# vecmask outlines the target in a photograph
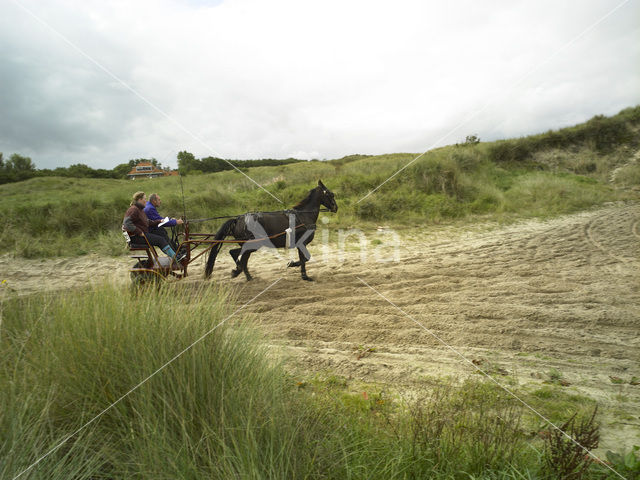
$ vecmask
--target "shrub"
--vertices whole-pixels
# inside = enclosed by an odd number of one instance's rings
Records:
[[[592,415],[577,423],[575,414],[557,429],[550,428],[546,437],[545,460],[547,470],[558,478],[575,480],[583,478],[586,474],[593,460],[587,453],[598,447],[599,439],[599,427],[595,422],[597,408],[594,408]]]
[[[633,163],[621,167],[615,173],[614,181],[617,185],[629,187],[634,186],[640,186],[640,163]]]
[[[497,163],[518,162],[522,162],[529,158],[532,152],[531,143],[523,138],[515,140],[504,140],[495,142],[489,149],[489,155],[491,160]]]
[[[450,157],[443,157],[432,155],[428,155],[425,159],[421,159],[407,169],[407,173],[413,181],[413,183],[418,191],[427,194],[443,194],[455,197],[458,197],[460,193],[459,182],[460,172],[458,164],[454,158]]]
[[[610,195],[607,188],[592,184],[594,180],[586,178],[567,175],[553,175],[549,173],[539,172],[523,175],[514,179],[514,183],[504,194],[506,211],[519,212],[528,216],[545,216],[562,212],[572,212],[601,203]]]

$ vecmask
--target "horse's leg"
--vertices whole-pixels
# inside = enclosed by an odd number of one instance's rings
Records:
[[[248,281],[252,280],[252,276],[250,274],[248,270],[248,261],[251,254],[252,252],[256,250],[249,250],[242,254],[242,255],[240,259],[240,265],[241,271],[244,271],[247,281]]]
[[[238,258],[242,249],[240,248],[234,248],[236,249],[231,249],[229,252],[232,257],[235,264],[236,264],[236,268],[231,272],[232,278],[234,278],[242,272]]]
[[[230,249],[229,253],[232,257],[234,261],[234,263],[238,264],[238,258],[240,254],[241,250],[241,248]]]
[[[307,260],[305,256],[302,251],[298,247],[299,261],[300,262],[294,262],[300,264],[301,274],[301,279],[309,281],[313,281],[312,277],[307,276],[306,269],[306,262]]]

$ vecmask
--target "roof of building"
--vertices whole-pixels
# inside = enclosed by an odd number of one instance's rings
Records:
[[[151,162],[140,162],[132,168],[132,170],[126,175],[131,176],[136,176],[163,175],[167,175],[167,172],[154,166]]]

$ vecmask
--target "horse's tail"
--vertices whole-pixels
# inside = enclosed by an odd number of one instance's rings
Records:
[[[216,258],[223,244],[220,242],[214,244],[209,253],[206,265],[205,272],[205,278],[209,278],[213,270],[215,263]],[[236,217],[227,221],[222,225],[218,231],[215,236],[215,240],[222,240],[230,234],[236,222]]]

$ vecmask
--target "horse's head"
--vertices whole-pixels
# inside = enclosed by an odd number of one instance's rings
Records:
[[[331,212],[336,213],[338,209],[337,203],[335,201],[334,194],[323,184],[321,180],[318,181],[318,186],[316,189],[319,193],[319,199],[320,203],[331,211]]]

